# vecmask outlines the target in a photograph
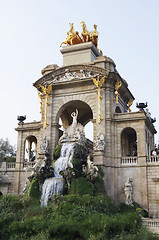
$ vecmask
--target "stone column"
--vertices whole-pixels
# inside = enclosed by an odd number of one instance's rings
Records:
[[[146,134],[145,127],[145,123],[144,119],[141,123],[140,121],[140,127],[138,128],[137,135],[137,150],[138,164],[140,168],[140,180],[142,183],[141,187],[142,197],[142,203],[145,208],[148,208],[148,189],[147,174],[146,157]]]
[[[20,180],[20,172],[23,166],[23,154],[24,150],[23,152],[25,146],[23,146],[23,131],[21,131],[19,130],[18,132],[17,147],[16,165],[15,172],[14,187],[14,192],[15,194],[19,194]]]
[[[59,137],[59,129],[61,126],[57,123],[52,123],[52,151],[58,143]]]
[[[105,150],[106,160],[106,164],[112,163],[111,162],[112,155],[111,142],[111,114],[112,102],[112,98],[111,96],[112,92],[111,87],[111,83],[109,79],[106,81],[105,96],[105,103],[106,107],[104,108],[106,108],[105,117],[105,134],[106,146]]]
[[[102,121],[100,123],[98,122],[99,112],[99,108],[98,103],[99,105],[98,98],[98,94],[96,97],[97,104],[96,121],[94,119],[93,125],[94,123],[94,137],[93,141],[95,142],[101,133],[102,134],[103,134],[105,138],[105,117],[106,113],[105,102],[105,87],[103,87],[100,94],[101,94],[102,97],[100,103],[100,110],[101,108],[100,114],[102,118]],[[104,165],[105,161],[105,156],[104,151],[96,150],[94,151],[93,160],[95,165]]]
[[[140,121],[140,125],[137,132],[137,148],[138,164],[141,165],[145,165],[146,163],[146,137],[145,124],[144,119],[141,123]]]

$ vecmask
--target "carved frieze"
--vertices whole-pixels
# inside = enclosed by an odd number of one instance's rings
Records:
[[[84,79],[96,77],[100,75],[105,76],[107,76],[109,71],[105,69],[102,68],[89,65],[73,65],[71,66],[63,67],[55,70],[48,74],[44,76],[33,84],[37,88],[39,88],[39,86],[47,84],[47,85],[54,84],[61,82],[65,82],[70,81],[74,79]]]
[[[94,72],[89,72],[82,69],[78,72],[71,72],[68,68],[67,70],[66,68],[65,73],[62,77],[60,76],[56,76],[52,75],[53,79],[54,80],[52,80],[47,83],[54,83],[68,81],[75,79],[82,79],[91,77],[95,77],[98,75],[93,73]]]

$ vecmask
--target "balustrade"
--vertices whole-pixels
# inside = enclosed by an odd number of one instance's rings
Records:
[[[34,167],[34,166],[36,162],[35,161],[33,162],[24,162],[23,164],[23,168],[25,168],[30,167],[30,168]]]
[[[16,167],[16,163],[15,162],[13,163],[7,163],[7,169],[12,169]]]
[[[159,164],[159,155],[155,155],[157,156],[147,156],[146,162],[149,164],[153,163],[154,164]]]
[[[123,165],[130,165],[137,164],[137,157],[131,156],[129,157],[123,157],[121,158],[121,162],[119,162]]]
[[[155,233],[159,234],[159,219],[146,218],[142,218],[142,225],[146,227],[151,231]]]
[[[0,162],[0,167],[1,171],[6,171],[11,169],[15,169],[16,165],[16,162]]]

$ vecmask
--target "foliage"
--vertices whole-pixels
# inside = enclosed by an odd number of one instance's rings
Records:
[[[6,162],[16,162],[16,157],[10,156],[12,157],[6,157],[2,158],[5,159]]]
[[[61,151],[62,145],[57,145],[54,150],[53,153],[53,159],[56,160],[60,157],[60,153]]]
[[[87,157],[87,150],[83,145],[77,144],[76,144],[74,148],[74,153],[72,162],[73,166],[73,171],[75,172],[75,176],[76,178],[81,177],[82,173],[82,166],[85,165],[86,165]]]
[[[94,185],[94,194],[96,195],[101,194],[105,194],[105,184],[103,178],[104,174],[101,167],[99,165],[98,167],[98,175],[95,179],[93,183]]]
[[[3,160],[7,161],[5,160],[9,157],[15,157],[16,155],[16,153],[15,146],[12,146],[9,141],[10,140],[6,139],[4,140],[2,137],[0,140],[0,158],[1,162]]]
[[[9,239],[10,233],[10,231],[8,227],[13,221],[18,220],[16,221],[21,221],[23,214],[24,210],[25,211],[28,201],[24,199],[24,197],[20,195],[2,195],[0,198],[0,235],[0,239],[3,240]]]
[[[136,212],[140,215],[138,216],[147,217],[148,217],[148,213],[145,209],[141,208],[136,208]]]
[[[94,185],[85,178],[84,177],[80,177],[76,179],[74,179],[72,180],[70,188],[68,191],[68,194],[74,194],[83,195],[88,194],[93,195]]]
[[[39,207],[36,201],[24,198],[24,196],[14,196],[8,195],[0,197],[0,239],[5,240],[18,240],[22,239],[33,240],[52,240],[50,239],[59,240],[73,239],[94,240],[100,239],[107,240],[113,239],[115,240],[119,239],[128,240],[157,240],[158,237],[141,227],[141,220],[137,213],[133,210],[122,213],[117,210],[119,209],[107,195],[92,196],[88,194],[83,196],[76,195],[54,196],[54,204],[47,207]]]
[[[134,206],[127,205],[125,202],[121,202],[119,205],[119,210],[121,213],[130,212],[136,211],[136,207]]]
[[[29,198],[32,198],[37,200],[38,201],[40,200],[40,196],[41,194],[39,190],[39,186],[37,178],[33,178],[27,189],[25,196]]]
[[[85,146],[78,144],[76,144],[74,150],[74,157],[80,159],[82,163],[83,161],[85,163],[87,159],[87,148]]]
[[[40,195],[39,188],[39,183],[42,179],[40,174],[37,178],[33,178],[27,190],[26,197],[18,195],[14,196],[9,195],[1,196],[0,201],[0,239],[5,240],[22,240],[20,239],[35,240],[51,239],[58,240],[72,240],[76,239],[87,240],[108,240],[113,239],[134,240],[147,239],[157,240],[156,236],[142,228],[141,223],[141,219],[138,213],[139,209],[139,205],[135,202],[133,207],[123,203],[118,206],[115,205],[112,199],[107,196],[104,190],[104,183],[103,178],[104,174],[101,168],[99,166],[98,177],[91,182],[87,179],[85,174],[82,173],[82,164],[86,165],[87,153],[84,147],[76,145],[73,160],[74,169],[70,169],[75,172],[75,177],[71,178],[71,182],[70,189],[67,189],[68,195],[61,196],[53,195],[48,207],[39,207],[39,200]],[[55,151],[54,156],[58,158],[61,150],[61,146],[58,146]],[[43,175],[47,174],[47,172],[43,172]],[[49,176],[43,176],[43,178],[48,177]]]

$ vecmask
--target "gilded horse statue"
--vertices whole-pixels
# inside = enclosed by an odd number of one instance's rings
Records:
[[[86,25],[84,21],[83,21],[80,23],[82,28],[82,33],[81,34],[84,42],[88,42],[91,41],[90,34],[87,29]]]
[[[78,31],[74,32],[73,23],[69,23],[70,27],[70,29],[67,33],[67,36],[65,41],[61,43],[60,47],[64,44],[68,45],[66,46],[70,45],[74,45],[80,43],[82,43],[83,42],[80,36],[79,35]]]
[[[92,42],[98,50],[97,46],[98,44],[98,38],[97,25],[96,24],[92,25],[94,26],[94,30],[90,32],[91,36],[90,37]]]
[[[79,32],[77,31],[74,32],[74,30],[73,23],[69,23],[70,27],[70,29],[67,33],[67,36],[64,42],[61,43],[60,47],[64,44],[69,45],[73,45],[81,43],[89,42],[92,41],[92,42],[99,51],[101,51],[97,48],[98,42],[98,37],[97,26],[98,25],[94,24],[94,30],[90,32],[87,29],[86,25],[84,21],[83,21],[79,24],[81,24],[82,30],[81,37],[79,36]]]

